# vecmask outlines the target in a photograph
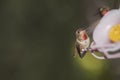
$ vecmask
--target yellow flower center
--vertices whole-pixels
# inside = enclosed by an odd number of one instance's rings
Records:
[[[116,42],[120,41],[120,24],[115,24],[117,25],[112,26],[109,32],[109,38],[112,42]]]

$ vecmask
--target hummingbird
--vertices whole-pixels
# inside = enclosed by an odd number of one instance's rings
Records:
[[[75,49],[74,57],[76,54],[77,53],[78,53],[81,59],[82,58],[83,58],[86,53],[88,50],[90,43],[90,39],[86,31],[87,30],[85,30],[81,28],[77,29],[75,34],[76,36]]]

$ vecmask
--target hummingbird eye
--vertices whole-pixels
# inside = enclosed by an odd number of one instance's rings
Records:
[[[77,29],[76,34],[79,34],[81,32],[78,30]]]

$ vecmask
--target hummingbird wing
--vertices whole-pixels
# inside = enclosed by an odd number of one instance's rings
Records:
[[[75,46],[75,54],[76,56],[76,52],[80,57],[81,58],[83,58],[85,56],[86,52],[87,51],[82,51],[81,45],[76,43]]]

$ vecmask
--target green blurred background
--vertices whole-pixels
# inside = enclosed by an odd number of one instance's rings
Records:
[[[98,60],[94,58],[89,54],[87,54],[85,58],[81,59],[77,56],[76,58],[73,58],[72,55],[74,51],[74,45],[75,39],[74,34],[75,30],[81,26],[88,26],[100,17],[94,15],[96,14],[98,8],[105,5],[110,6],[111,6],[112,1],[108,0],[53,0],[0,0],[0,80],[119,80],[120,76],[120,62],[119,64],[120,59],[110,60]]]

